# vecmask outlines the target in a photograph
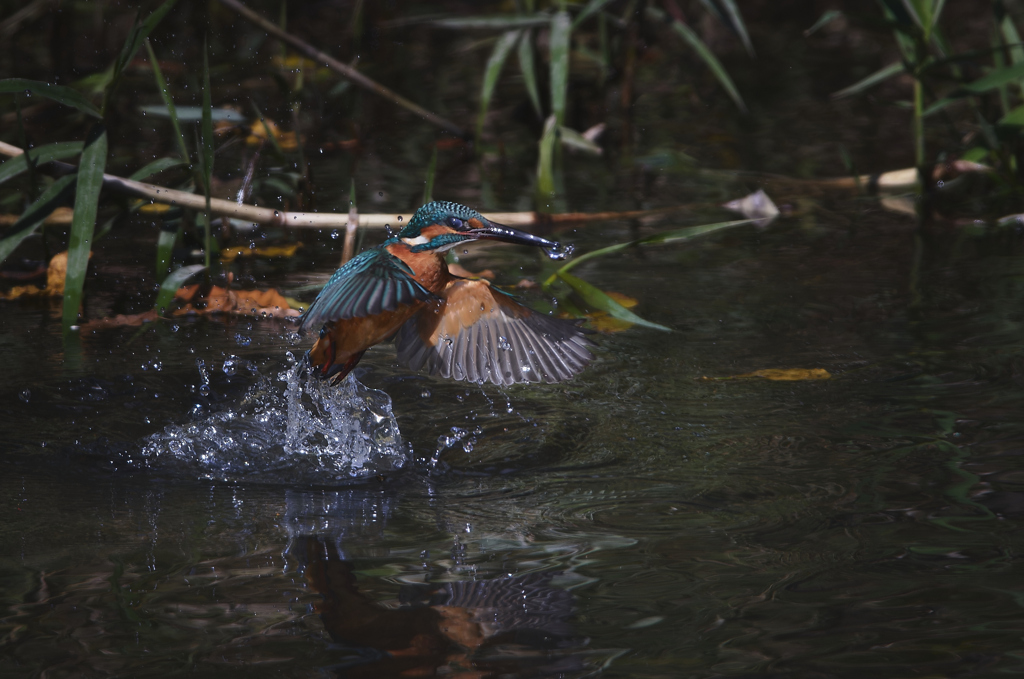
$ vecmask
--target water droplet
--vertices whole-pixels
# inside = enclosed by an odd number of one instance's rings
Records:
[[[223,362],[222,370],[226,375],[231,376],[236,375],[238,366],[240,360],[237,356],[231,355]]]
[[[555,246],[544,251],[551,260],[564,260],[571,256],[574,250],[574,245],[559,245]]]
[[[24,92],[24,94],[25,96],[30,97],[32,96],[32,92],[30,90],[26,89]]]
[[[31,395],[30,389],[25,389],[19,393],[19,399],[25,403],[29,402]]]
[[[397,221],[402,222],[403,220],[403,218],[400,214],[397,218]]]
[[[421,397],[424,398],[428,398],[431,396],[431,392],[427,389],[423,389],[421,393]]]
[[[338,239],[340,236],[340,232],[336,230],[334,230],[333,232],[332,230],[330,237],[333,239]]]
[[[499,348],[505,351],[511,351],[512,349],[511,345],[507,339],[507,338],[503,336],[499,336],[498,341]]]
[[[251,337],[245,336],[239,333],[236,333],[234,339],[236,344],[240,346],[245,347],[250,346],[251,342],[252,342]]]
[[[382,191],[379,191],[378,194],[379,197],[383,197],[383,195],[384,195]]]
[[[198,390],[200,394],[205,397],[210,395],[211,391],[209,384],[201,384]]]

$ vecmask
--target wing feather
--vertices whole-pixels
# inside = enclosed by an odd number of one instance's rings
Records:
[[[399,361],[415,370],[424,367],[433,375],[459,380],[509,385],[517,383],[564,381],[580,372],[593,358],[589,350],[592,344],[575,324],[534,312],[490,288],[486,281],[460,279],[452,283],[442,294],[442,300],[424,310],[404,325],[397,335]]]

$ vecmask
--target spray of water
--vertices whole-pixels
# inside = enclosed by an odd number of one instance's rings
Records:
[[[338,387],[330,387],[325,382],[305,375],[296,362],[274,381],[260,375],[239,404],[210,415],[201,415],[192,423],[170,426],[146,439],[133,463],[149,468],[207,480],[322,484],[343,483],[401,469],[408,457],[387,393],[365,387],[350,374]]]

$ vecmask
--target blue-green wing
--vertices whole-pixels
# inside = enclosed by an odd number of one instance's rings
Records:
[[[432,294],[415,281],[413,272],[405,263],[382,248],[375,248],[359,254],[335,272],[301,320],[299,331],[304,332],[312,328],[318,328],[327,322],[374,315],[386,310],[394,310],[400,305],[435,298]]]

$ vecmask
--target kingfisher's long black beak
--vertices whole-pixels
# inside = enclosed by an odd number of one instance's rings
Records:
[[[536,246],[551,250],[561,249],[561,245],[557,242],[546,239],[508,226],[486,221],[481,228],[475,228],[467,232],[479,239],[498,240],[515,244]]]

